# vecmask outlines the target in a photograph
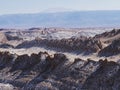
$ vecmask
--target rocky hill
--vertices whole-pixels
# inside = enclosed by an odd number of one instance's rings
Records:
[[[18,45],[16,48],[29,48],[34,46],[39,47],[44,47],[49,48],[53,49],[51,48],[58,50],[70,52],[68,51],[75,51],[80,53],[81,52],[87,53],[85,52],[91,53],[96,52],[102,49],[102,44],[100,40],[98,40],[90,38],[85,37],[81,37],[79,38],[75,38],[65,39],[57,40],[56,38],[56,40],[40,39],[38,38],[34,40],[30,41],[26,41]]]
[[[29,49],[34,47],[41,48],[45,48],[47,50],[54,50],[56,52],[62,52],[75,53],[85,55],[89,55],[94,54],[99,55],[96,57],[104,57],[104,56],[108,57],[120,54],[119,46],[120,46],[119,42],[120,38],[120,29],[113,29],[112,31],[108,31],[101,34],[98,34],[93,37],[80,36],[75,37],[75,31],[74,33],[74,34],[72,33],[73,37],[67,38],[63,36],[61,39],[56,38],[47,38],[50,34],[54,36],[53,34],[58,34],[57,30],[53,28],[47,29],[47,27],[43,33],[43,30],[37,30],[37,32],[35,27],[35,31],[33,30],[34,28],[32,30],[28,31],[14,31],[8,32],[10,31],[4,32],[2,30],[1,35],[1,41],[0,48],[4,48],[19,49]],[[64,32],[69,33],[68,31],[60,30],[59,29],[59,33]],[[36,34],[38,36],[35,38]],[[76,31],[76,32],[80,32],[78,31]],[[69,31],[71,32],[73,31]],[[32,36],[32,40],[31,38]],[[39,36],[41,37],[38,37]]]
[[[106,45],[102,47],[104,48],[100,50],[99,55],[102,56],[108,56],[120,54],[120,29],[113,29],[112,31],[103,33],[95,36],[94,38],[96,38],[100,40],[102,40],[100,41],[104,44],[102,45]]]
[[[9,32],[0,32],[0,38],[1,36],[0,41],[0,43],[5,43],[11,40],[22,40],[22,38],[17,37],[19,36],[14,36],[7,33]]]
[[[17,33],[13,32],[11,35],[11,32],[7,32],[6,34],[2,33],[1,37],[5,37],[0,41],[8,40],[0,45],[1,49],[2,47],[1,51],[4,51],[4,52],[0,52],[0,89],[3,90],[119,90],[120,88],[120,61],[119,57],[115,58],[117,60],[114,60],[114,56],[115,57],[120,55],[120,42],[119,33],[120,29],[117,30],[114,30],[100,34],[99,34],[94,37],[88,37],[84,36],[67,38],[59,39],[54,39],[40,38],[38,37],[33,40],[27,40],[23,38],[23,42],[14,47],[6,43],[7,42],[15,41],[16,38],[18,42],[20,37],[17,38],[12,37]],[[80,57],[69,57],[67,56],[72,54],[66,54],[63,52],[70,52],[85,53]],[[33,35],[33,36],[37,33],[32,30],[28,32],[23,31],[20,35],[21,36],[28,35],[27,38]],[[41,52],[37,53],[38,51],[37,49],[41,47],[44,47],[46,51],[47,50],[55,50],[57,53],[47,52]],[[97,54],[98,60],[92,56],[93,54]],[[41,30],[42,35],[43,35],[50,32],[42,32]],[[112,56],[108,59],[105,59],[106,56]],[[81,58],[83,57],[83,56],[89,58],[87,59]],[[31,54],[32,50],[34,49],[35,52]],[[104,59],[100,59],[101,56],[104,56]],[[10,52],[5,52],[5,51],[9,49]],[[53,33],[57,31],[53,30],[52,30]],[[110,58],[113,58],[112,61],[110,61]],[[29,32],[34,32],[35,34],[33,34]],[[8,48],[4,50],[2,49],[4,48]],[[21,52],[23,54],[18,54]],[[92,54],[91,56],[87,54]],[[37,47],[38,48],[34,48],[32,47]],[[7,47],[11,47],[10,49]],[[62,53],[58,53],[60,51]],[[90,58],[87,57],[90,56]]]
[[[75,38],[77,37],[74,37],[66,39],[45,39],[37,38],[31,41],[26,41],[18,45],[16,48],[29,48],[34,46],[35,47],[43,47],[49,49],[53,49],[57,51],[74,52],[88,54],[94,53],[98,53],[99,56],[109,56],[108,53],[111,55],[115,55],[120,53],[119,49],[120,43],[119,45],[120,35],[120,29],[116,29],[118,30],[113,30],[109,32],[104,32],[106,33],[99,34],[94,37],[88,37],[82,36]]]
[[[101,34],[96,35],[95,37],[98,38],[106,38],[113,37],[120,34],[120,29],[113,29],[113,30],[109,32],[105,32]]]
[[[99,54],[105,56],[109,56],[113,55],[120,54],[120,38],[117,39],[113,41],[112,42],[112,43],[100,51]]]
[[[64,54],[58,53],[57,53],[51,56],[46,52],[41,52],[37,54],[31,54],[31,56],[25,55],[27,54],[23,55],[12,54],[8,52],[0,52],[0,84],[0,88],[4,86],[10,90],[20,90],[102,90],[119,90],[120,88],[120,83],[119,85],[120,79],[120,65],[119,63],[105,60],[94,61],[89,59],[86,61],[79,58],[76,58],[72,63]]]
[[[113,42],[115,40],[120,38],[120,29],[113,29],[113,30],[108,32],[108,31],[101,34],[97,34],[94,38],[100,39],[101,41],[107,44],[109,44]]]

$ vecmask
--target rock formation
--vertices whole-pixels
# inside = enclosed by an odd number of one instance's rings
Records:
[[[87,52],[91,53],[100,51],[102,49],[102,45],[101,41],[96,39],[91,38],[87,38],[86,37],[82,38],[72,38],[68,39],[54,40],[43,39],[43,40],[41,39],[37,39],[36,41],[36,39],[32,41],[26,41],[21,44],[20,44],[15,48],[29,48],[33,46],[42,47],[52,48],[56,49],[60,49],[62,51],[73,51],[82,52],[86,53]]]
[[[114,62],[107,62],[103,61],[98,69],[88,77],[82,88],[82,90],[119,90],[120,88],[120,82],[119,84],[120,80],[120,75],[119,77],[120,73],[120,65]]]
[[[82,36],[78,38],[73,37],[68,39],[63,39],[59,40],[55,39],[42,39],[38,38],[34,40],[30,41],[26,41],[22,43],[15,47],[18,48],[29,48],[34,46],[37,47],[43,47],[48,49],[52,49],[57,51],[74,52],[87,54],[96,53],[100,56],[105,56],[116,55],[120,53],[119,47],[120,45],[119,40],[120,42],[120,29],[114,29],[114,30],[97,35],[94,37],[88,37],[90,38]]]
[[[119,34],[120,34],[120,29],[113,29],[113,30],[109,32],[105,32],[101,34],[99,34],[94,37],[99,38],[105,37],[103,38],[107,37],[107,38],[115,36]]]
[[[101,34],[96,35],[94,38],[99,39],[103,42],[107,44],[110,44],[115,40],[119,38],[120,38],[120,29],[113,29],[112,31],[103,33]]]
[[[105,60],[96,61],[89,59],[86,61],[79,58],[76,58],[72,63],[64,54],[58,53],[57,53],[52,56],[50,55],[46,52],[41,52],[37,54],[32,54],[31,56],[25,55],[21,55],[11,54],[8,52],[0,52],[0,83],[2,83],[4,87],[4,84],[9,84],[10,86],[6,88],[10,88],[14,87],[15,89],[16,90],[102,90],[119,90],[120,88],[120,83],[119,85],[120,79],[120,65],[119,63]],[[1,89],[1,85],[0,87]]]
[[[120,38],[119,38],[115,40],[111,43],[111,44],[106,47],[99,52],[99,55],[105,56],[109,56],[113,55],[120,54]]]
[[[1,32],[0,33],[0,43],[6,43],[8,41],[6,36],[5,33]]]

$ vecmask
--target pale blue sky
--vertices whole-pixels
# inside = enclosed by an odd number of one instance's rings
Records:
[[[58,8],[72,10],[120,10],[120,0],[0,0],[0,14],[8,14],[23,13],[34,13],[44,11],[46,11],[50,9],[55,8],[53,9]]]

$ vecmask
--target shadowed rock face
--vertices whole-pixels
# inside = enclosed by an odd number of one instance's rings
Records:
[[[113,31],[103,33],[101,34],[96,35],[95,38],[103,38],[107,37],[107,38],[115,36],[119,34],[120,34],[120,29],[116,30],[116,29],[111,30]]]
[[[16,69],[23,70],[30,69],[31,67],[40,62],[40,56],[36,54],[31,54],[33,55],[29,56],[26,54],[24,55],[18,56],[14,62],[12,69],[13,70],[18,70]]]
[[[0,41],[0,43],[4,43],[3,44],[11,40],[22,40],[22,39],[16,36],[12,36],[10,35],[6,32],[0,32],[0,38],[1,36]]]
[[[95,71],[97,72],[92,73],[88,79],[87,79],[82,88],[84,90],[119,90],[120,88],[120,82],[119,84],[120,80],[120,75],[119,77],[120,73],[120,65],[116,64],[118,63],[112,62],[104,62],[106,61],[102,62],[100,67],[98,67],[100,68]]]
[[[102,90],[119,90],[120,86],[119,81],[120,83],[120,66],[118,63],[114,62],[109,62],[106,60],[94,61],[89,59],[86,61],[83,60],[78,58],[74,60],[74,62],[69,61],[65,55],[60,53],[57,53],[52,56],[51,56],[46,52],[41,52],[37,54],[32,54],[31,56],[25,55],[20,55],[11,54],[8,52],[0,52],[0,68],[1,66],[0,73],[0,83],[8,84],[6,83],[8,83],[14,87],[15,87],[15,90],[19,89],[22,90]]]
[[[100,39],[102,43],[110,45],[108,44],[110,44],[116,40],[116,39],[120,39],[120,29],[113,29],[112,31],[103,33],[101,34],[96,35],[94,38],[99,39]]]
[[[119,38],[115,40],[111,43],[111,44],[106,47],[99,52],[99,55],[106,56],[108,56],[115,55],[120,53],[120,38]]]
[[[0,44],[0,48],[13,48],[15,47],[9,44]]]
[[[17,48],[29,48],[35,46],[40,47],[44,47],[57,49],[63,51],[69,51],[67,52],[71,51],[84,52],[84,53],[88,52],[89,53],[93,53],[98,51],[102,49],[102,45],[101,41],[96,39],[91,38],[87,38],[86,37],[82,38],[72,38],[68,39],[54,40],[49,40],[45,39],[43,40],[39,39],[31,41],[30,42],[26,41],[16,47]]]
[[[14,57],[14,55],[13,55],[8,52],[0,52],[0,67],[1,69],[6,67],[10,65],[11,64]]]
[[[17,41],[22,40],[23,40],[23,39],[16,36],[12,36],[6,33],[5,35],[6,35],[7,40],[10,40],[8,41],[13,40],[19,40]]]

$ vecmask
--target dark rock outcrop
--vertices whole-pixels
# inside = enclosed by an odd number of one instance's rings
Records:
[[[103,33],[101,34],[96,35],[94,38],[105,38],[108,37],[106,38],[113,37],[120,34],[120,29],[113,29],[112,31]]]
[[[10,84],[16,88],[15,90],[19,89],[22,90],[102,90],[119,90],[120,88],[120,83],[119,85],[120,79],[120,64],[115,62],[111,62],[106,60],[94,61],[90,59],[89,59],[86,61],[83,60],[78,58],[75,59],[74,62],[69,61],[65,55],[60,53],[57,53],[52,56],[51,56],[46,52],[41,52],[37,54],[32,54],[31,56],[25,55],[19,55],[11,54],[8,52],[0,52],[0,68],[1,66],[0,73],[0,83],[8,83]]]
[[[19,36],[12,36],[7,33],[6,34],[5,33],[7,40],[11,41],[9,40],[19,40],[17,41],[22,40],[24,39],[17,37]]]
[[[93,73],[88,77],[81,90],[119,90],[120,88],[120,82],[119,84],[120,80],[120,75],[119,77],[120,73],[120,65],[114,62],[110,62],[104,61],[102,63],[101,61],[100,67],[96,70],[97,71]]]
[[[8,52],[0,52],[0,69],[7,67],[11,64],[13,59],[14,59],[14,55],[13,55]]]
[[[100,51],[99,54],[101,56],[109,56],[113,55],[120,54],[120,38],[117,38],[119,39],[115,40],[109,45]]]
[[[103,42],[102,43],[106,44],[110,44],[115,40],[119,38],[120,38],[120,29],[113,29],[112,31],[103,33],[101,34],[99,34],[92,38],[99,39]]]
[[[0,48],[13,48],[15,47],[9,44],[0,44]]]
[[[40,47],[51,48],[55,50],[66,51],[80,52],[78,53],[82,52],[87,53],[85,52],[90,53],[94,53],[100,51],[102,48],[102,42],[99,40],[91,38],[87,38],[83,37],[85,38],[73,38],[67,39],[55,40],[39,39],[31,41],[30,42],[26,41],[21,44],[20,44],[15,48],[29,48],[33,46]]]

